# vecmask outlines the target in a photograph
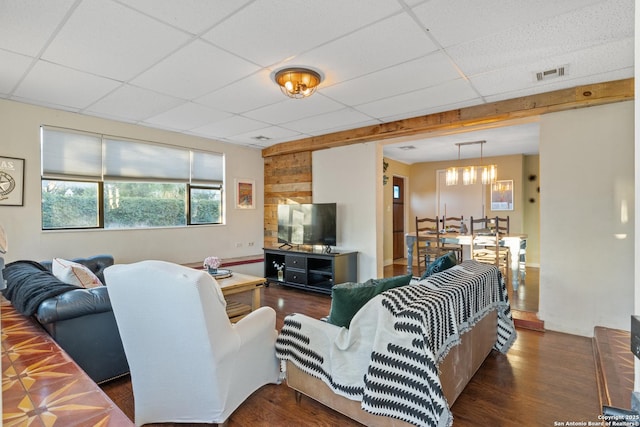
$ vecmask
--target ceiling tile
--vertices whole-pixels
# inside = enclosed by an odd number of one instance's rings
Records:
[[[399,114],[405,114],[422,111],[430,107],[442,107],[442,100],[445,98],[447,103],[456,103],[471,100],[477,100],[478,96],[469,83],[463,79],[457,79],[440,85],[423,89],[358,106],[357,109],[372,117],[378,118],[384,121],[386,117]],[[445,108],[441,111],[445,111],[449,108]]]
[[[186,42],[190,38],[186,34],[116,3],[97,0],[83,0],[49,46],[43,55],[43,59],[83,71],[124,81],[129,80]]]
[[[344,106],[326,97],[320,95],[317,93],[310,97],[301,99],[287,98],[285,95],[281,94],[285,101],[245,113],[244,116],[254,119],[269,123],[279,124],[338,110],[344,108]]]
[[[276,126],[270,126],[258,129],[245,133],[227,137],[226,140],[243,144],[248,144],[256,146],[269,146],[274,140],[279,142],[281,141],[299,138],[303,136],[298,132],[280,127]],[[262,141],[255,138],[258,137],[266,137],[270,140]]]
[[[1,50],[0,51],[0,93],[10,94],[23,75],[28,69],[34,58]]]
[[[283,0],[255,1],[217,26],[202,37],[227,50],[235,52],[241,56],[264,66],[278,63],[361,27],[399,11],[401,6],[396,1],[380,0],[330,0],[302,2]]]
[[[206,124],[223,120],[233,116],[229,113],[225,112],[191,102],[186,102],[182,104],[157,115],[144,120],[144,123],[148,123],[156,126],[163,125],[175,130],[188,130],[200,127]]]
[[[328,86],[354,78],[423,56],[439,49],[419,25],[406,14],[399,14],[376,23],[303,54],[292,60],[304,64],[310,64],[324,72],[325,76],[324,86]]]
[[[355,129],[368,126],[377,125],[381,123],[379,120],[373,119],[369,119],[361,122],[354,122],[349,124],[341,125],[337,125],[333,127],[315,130],[311,130],[305,133],[311,136],[318,136],[326,134],[331,133]]]
[[[242,78],[257,71],[258,67],[224,51],[200,40],[196,40],[164,60],[132,81],[133,84],[188,100],[194,99],[234,81]]]
[[[196,128],[189,131],[191,133],[202,136],[214,138],[227,138],[235,135],[244,134],[259,129],[265,128],[265,123],[239,116],[232,116],[232,117]]]
[[[343,108],[343,109],[325,114],[316,115],[299,120],[283,123],[282,126],[307,134],[311,134],[328,133],[349,128],[365,126],[364,123],[369,124],[379,123],[379,122],[360,112],[350,108]]]
[[[461,77],[448,57],[440,52],[436,52],[412,61],[406,62],[390,68],[326,88],[322,89],[322,93],[338,101],[348,105],[355,105],[362,104],[408,92],[412,92],[421,88],[432,86]]]
[[[192,34],[199,34],[206,30],[246,4],[251,2],[251,0],[222,0],[213,1],[191,0],[169,1],[147,0],[125,0],[122,3],[162,21],[172,26],[179,28]]]
[[[30,0],[2,0],[0,4],[0,48],[34,57],[42,50],[75,1],[75,0],[44,1]]]
[[[596,76],[614,70],[627,70],[625,78],[633,77],[634,58],[633,53],[634,40],[630,38],[618,41],[552,57],[547,57],[536,62],[527,62],[470,77],[470,80],[476,89],[484,96],[491,96],[502,95],[502,99],[515,97],[514,92],[534,87],[537,92],[548,92],[562,87],[580,85],[575,80],[589,76]],[[537,82],[535,73],[555,68],[559,66],[566,66],[565,76]],[[596,77],[591,77],[590,84],[600,80]],[[600,58],[595,63],[592,58]],[[568,80],[574,80],[569,85]]]
[[[413,9],[418,18],[443,47],[448,47],[511,29],[518,29],[528,24],[559,15],[571,10],[581,8],[593,3],[601,2],[603,0],[567,0],[551,2],[547,0],[476,0],[471,2],[444,0],[432,0],[418,6]],[[457,25],[450,25],[453,21]]]
[[[102,114],[131,121],[140,121],[146,118],[157,114],[184,102],[176,98],[128,85],[124,85],[114,91],[90,106],[87,110],[93,114]]]
[[[280,102],[284,102],[287,98],[283,95],[278,86],[271,78],[268,70],[264,69],[248,77],[236,82],[230,84],[220,89],[196,99],[195,101],[202,104],[222,109],[229,112],[237,114],[252,110],[268,105]]]
[[[467,76],[471,76],[498,68],[502,68],[547,57],[554,56],[611,42],[616,39],[634,37],[633,0],[616,0],[604,2],[578,10],[573,14],[555,16],[543,21],[497,33],[448,49],[449,54]]]
[[[439,113],[469,107],[476,106],[485,102],[481,97],[476,97],[446,104],[440,104],[430,107],[406,112],[399,114],[395,114],[381,117],[379,120],[382,122],[390,122]]]
[[[33,101],[37,104],[57,105],[65,109],[83,109],[119,86],[119,82],[62,67],[48,62],[39,61],[21,83],[14,93],[18,97]]]

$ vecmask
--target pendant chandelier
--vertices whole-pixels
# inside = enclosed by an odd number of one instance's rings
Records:
[[[496,182],[497,178],[497,166],[493,164],[491,165],[483,165],[483,145],[487,142],[483,140],[481,141],[477,141],[458,143],[454,144],[458,146],[458,163],[460,163],[460,158],[461,146],[472,145],[480,145],[480,166],[465,166],[461,167],[457,166],[453,166],[446,169],[446,176],[445,174],[446,185],[457,185],[461,183],[464,185],[472,185],[477,183],[479,178],[482,184],[491,184]]]

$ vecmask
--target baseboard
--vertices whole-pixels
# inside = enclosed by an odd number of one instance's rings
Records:
[[[242,265],[264,262],[264,254],[259,254],[257,255],[252,255],[240,257],[228,258],[223,258],[221,261],[221,267],[228,267]],[[202,268],[202,261],[197,262],[185,263],[181,265],[193,268]]]

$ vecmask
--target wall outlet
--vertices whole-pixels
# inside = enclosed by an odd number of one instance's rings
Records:
[[[236,242],[235,245],[236,248],[238,248],[242,247],[242,243],[240,242]]]
[[[254,245],[254,242],[248,242],[248,246],[251,247],[255,246]]]

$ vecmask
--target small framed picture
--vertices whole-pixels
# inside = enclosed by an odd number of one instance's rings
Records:
[[[500,180],[491,185],[491,211],[507,211],[514,210],[513,199],[514,201],[513,186],[513,180]]]
[[[255,181],[251,179],[235,179],[236,197],[236,209],[255,209]]]
[[[23,206],[24,200],[24,169],[25,159],[6,157],[0,157],[0,206]]]

